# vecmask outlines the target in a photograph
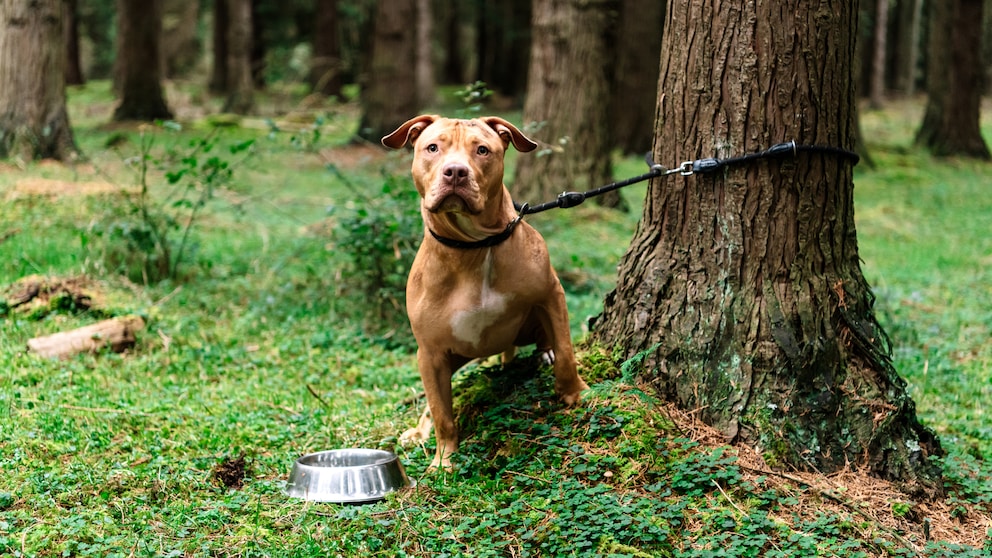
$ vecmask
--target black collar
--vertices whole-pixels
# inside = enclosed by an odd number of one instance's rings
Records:
[[[511,236],[516,226],[522,220],[520,215],[510,221],[506,227],[502,232],[477,241],[462,241],[440,236],[428,227],[428,229],[433,238],[444,245],[453,248],[466,250],[491,247],[501,244]]]

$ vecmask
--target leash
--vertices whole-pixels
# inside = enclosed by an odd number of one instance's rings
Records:
[[[852,165],[856,165],[861,157],[855,152],[837,147],[817,145],[798,145],[794,140],[774,145],[767,150],[724,159],[706,158],[683,162],[676,167],[670,169],[654,162],[649,152],[645,158],[650,171],[644,174],[612,183],[584,192],[562,192],[555,200],[543,203],[533,207],[526,203],[521,204],[513,203],[521,216],[537,213],[556,208],[571,208],[583,203],[586,199],[657,177],[679,174],[686,177],[695,174],[708,174],[729,166],[738,165],[758,160],[782,158],[789,156],[795,157],[800,153],[823,153],[850,160]]]
[[[836,156],[850,161],[855,166],[861,158],[856,152],[837,147],[817,145],[799,145],[793,140],[777,144],[763,151],[723,159],[713,158],[703,158],[690,161],[684,161],[674,168],[668,168],[654,162],[650,152],[644,157],[649,169],[647,173],[609,184],[583,192],[564,192],[558,195],[556,199],[532,207],[527,203],[519,204],[514,201],[514,206],[518,213],[517,217],[511,221],[503,232],[474,242],[467,242],[443,237],[428,229],[435,240],[446,246],[465,250],[490,247],[500,244],[511,236],[516,226],[524,216],[557,208],[568,209],[579,205],[587,199],[631,185],[655,178],[678,174],[685,176],[696,174],[708,174],[724,168],[764,159],[777,159],[791,156],[796,157],[800,153],[819,153]]]

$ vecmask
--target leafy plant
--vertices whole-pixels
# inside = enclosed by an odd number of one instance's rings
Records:
[[[369,196],[331,164],[327,169],[347,185],[356,198],[355,203],[332,207],[330,212],[336,223],[333,234],[335,251],[345,256],[347,264],[341,271],[341,285],[345,293],[354,297],[356,309],[364,315],[366,328],[375,332],[404,332],[408,330],[405,309],[405,286],[407,276],[423,233],[417,193],[409,177],[385,176],[378,196]]]
[[[152,283],[168,278],[174,279],[179,276],[180,265],[185,262],[194,246],[192,232],[219,189],[230,183],[237,163],[233,158],[240,155],[243,159],[251,156],[254,139],[230,144],[225,153],[219,149],[216,134],[190,139],[182,147],[169,147],[161,159],[157,158],[154,149],[156,135],[143,128],[139,133],[139,154],[126,160],[134,174],[135,188],[121,190],[117,204],[111,206],[108,213],[93,223],[81,236],[82,247],[86,251],[92,239],[97,239],[101,263],[111,269],[123,272],[133,280]],[[180,131],[178,124],[165,123],[162,127],[168,132]]]

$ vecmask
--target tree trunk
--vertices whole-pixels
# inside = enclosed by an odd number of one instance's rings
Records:
[[[897,13],[896,38],[896,47],[892,49],[893,53],[893,59],[892,68],[894,72],[893,80],[896,89],[905,96],[910,96],[916,93],[921,35],[923,0],[901,0],[896,3]]]
[[[567,190],[577,191],[586,190],[611,181],[611,123],[608,111],[615,45],[612,39],[617,2],[613,0],[536,0],[533,5],[533,37],[527,94],[523,118],[526,126],[535,129],[529,134],[544,141],[538,156],[518,159],[514,181],[514,196],[519,202],[542,203]]]
[[[266,84],[266,62],[267,38],[264,32],[264,28],[263,21],[259,14],[261,7],[261,0],[250,0],[250,65],[252,81],[254,88],[264,89]]]
[[[924,146],[937,156],[959,155],[989,160],[990,152],[981,135],[980,124],[980,107],[983,88],[983,74],[981,54],[983,0],[949,0],[945,3],[930,2],[930,29],[927,89],[928,99],[923,123],[916,137],[917,144]]]
[[[315,28],[313,36],[313,54],[309,77],[309,82],[313,91],[328,96],[337,96],[341,95],[342,79],[342,72],[340,46],[338,31],[338,13],[337,0],[317,0],[315,15]]]
[[[431,0],[416,0],[416,23],[417,27],[415,85],[418,106],[425,107],[433,105],[435,100],[435,87],[432,40],[433,33]]]
[[[874,23],[872,69],[869,96],[871,107],[879,110],[884,104],[886,77],[886,60],[889,4],[887,0],[876,0],[876,9]]]
[[[228,9],[228,0],[214,0],[212,31],[212,48],[213,60],[209,85],[209,90],[216,94],[224,94],[228,92],[228,50],[227,35],[229,26]]]
[[[611,95],[614,145],[627,153],[645,154],[651,146],[654,132],[655,103],[657,99],[658,75],[658,63],[664,19],[665,7],[664,2],[643,2],[639,0],[621,0],[614,89]]]
[[[527,86],[527,69],[531,45],[532,2],[528,0],[506,0],[499,2],[491,2],[484,0],[477,0],[476,11],[478,25],[476,39],[476,50],[478,57],[478,79],[503,96],[516,100],[523,99]]]
[[[252,0],[226,0],[228,20],[227,47],[228,53],[227,76],[228,95],[223,111],[238,114],[248,114],[254,107],[254,84],[252,70]]]
[[[80,60],[79,38],[78,27],[78,13],[77,0],[66,0],[63,4],[64,18],[63,28],[66,51],[65,76],[65,85],[82,85],[84,81]]]
[[[66,160],[77,153],[66,109],[64,76],[63,11],[62,1],[54,0],[34,1],[0,0],[0,159],[16,157],[25,160],[48,158]]]
[[[365,72],[361,100],[363,112],[357,135],[378,145],[379,139],[413,116],[420,110],[415,89],[416,77],[416,26],[410,23],[416,21],[416,0],[378,0],[376,10],[369,68]]]
[[[769,465],[833,472],[852,465],[904,484],[905,489],[932,496],[940,491],[940,472],[927,458],[941,452],[935,436],[919,424],[905,384],[892,367],[887,339],[873,315],[873,297],[860,269],[854,215],[851,159],[828,153],[800,153],[794,160],[757,161],[709,173],[656,179],[649,190],[642,221],[622,262],[617,288],[607,296],[595,337],[628,357],[644,351],[647,374],[661,393],[725,433],[727,438],[759,448]],[[812,3],[799,0],[759,0],[744,4],[696,0],[669,3],[663,42],[654,158],[665,165],[697,157],[725,157],[758,151],[785,140],[851,149],[855,136],[853,65],[858,8],[845,0]]]
[[[161,84],[161,73],[160,40],[162,19],[161,0],[117,0],[118,20],[117,78],[120,86],[121,101],[113,115],[114,121],[170,119],[172,115],[165,102]]]
[[[200,0],[165,0],[163,7],[164,18],[161,49],[163,62],[162,67],[165,77],[172,78],[181,76],[188,72],[195,67],[200,53],[200,40],[198,36],[198,28],[200,9]]]

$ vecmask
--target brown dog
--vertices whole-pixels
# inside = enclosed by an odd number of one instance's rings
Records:
[[[450,467],[450,455],[458,450],[458,435],[453,416],[451,379],[454,372],[472,359],[503,353],[504,362],[512,358],[516,347],[536,343],[554,369],[556,391],[566,404],[576,404],[587,385],[578,375],[572,347],[564,292],[550,262],[542,235],[520,219],[503,181],[505,149],[511,144],[520,152],[531,152],[537,145],[506,120],[496,117],[462,120],[427,115],[413,118],[382,139],[383,145],[396,149],[412,142],[414,149],[412,175],[421,198],[421,210],[426,232],[407,281],[407,311],[418,346],[418,366],[433,421],[438,448],[431,467]],[[429,435],[423,427],[428,424],[423,419],[417,433],[422,437]]]

